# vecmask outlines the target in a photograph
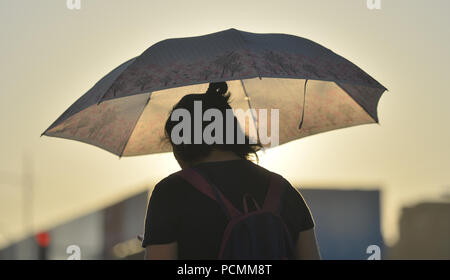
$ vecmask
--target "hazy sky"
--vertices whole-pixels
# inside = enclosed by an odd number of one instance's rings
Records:
[[[42,1],[0,0],[0,6],[0,122],[2,132],[0,170],[0,247],[25,235],[22,220],[22,178],[24,153],[30,158],[34,184],[33,229],[40,230],[86,213],[149,187],[178,168],[171,154],[153,155],[122,159],[96,147],[74,141],[39,136],[61,113],[113,68],[163,39],[203,35],[231,28],[258,33],[287,33],[307,38],[325,46],[356,64],[389,89],[382,97],[379,106],[380,125],[364,125],[311,136],[270,150],[261,156],[261,165],[281,174],[298,186],[369,188],[381,188],[383,196],[383,233],[388,242],[396,239],[398,209],[404,205],[435,199],[444,192],[450,191],[450,149],[448,76],[450,72],[450,20],[448,16],[450,0],[382,0],[382,10],[368,10],[366,0],[220,1],[157,1],[81,0],[81,10],[68,10],[65,0]]]

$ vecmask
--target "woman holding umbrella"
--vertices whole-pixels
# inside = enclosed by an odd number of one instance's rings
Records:
[[[195,112],[199,101],[202,105],[201,110],[200,133],[206,129],[211,132],[210,122],[219,123],[213,115],[219,111],[224,115],[230,109],[227,90],[233,91],[233,109],[278,110],[280,127],[276,133],[278,145],[320,133],[359,125],[379,123],[377,108],[381,96],[387,89],[363,70],[345,58],[310,40],[293,35],[276,33],[252,33],[232,28],[201,36],[178,38],[161,41],[153,45],[140,55],[121,64],[100,80],[73,104],[40,135],[76,140],[97,146],[121,157],[136,156],[172,151],[182,170],[163,179],[154,189],[148,208],[143,244],[148,259],[215,259],[318,259],[319,255],[314,234],[314,222],[302,197],[284,178],[253,163],[260,145],[266,147],[262,137],[257,137],[259,145],[252,144],[246,136],[244,143],[236,141],[239,134],[231,135],[225,130],[212,137],[221,141],[196,141]],[[180,117],[186,114],[193,116],[188,123],[194,123],[194,131],[179,128],[187,122]],[[210,84],[206,94],[185,94],[204,90]],[[265,127],[255,117],[254,128]],[[204,113],[212,109],[216,112],[204,118]],[[164,119],[172,107],[170,119]],[[224,128],[228,125],[227,118],[223,118]],[[238,127],[234,117],[231,122]],[[164,136],[170,141],[161,141]]]
[[[314,232],[314,223],[309,210],[300,193],[283,178],[250,161],[257,159],[256,152],[261,146],[251,143],[246,135],[244,144],[208,144],[202,140],[201,144],[175,144],[172,138],[174,128],[180,124],[180,120],[172,116],[177,109],[184,109],[194,116],[194,102],[200,101],[202,105],[202,114],[209,109],[216,109],[225,115],[225,111],[232,108],[228,105],[227,83],[211,83],[206,94],[190,94],[183,97],[174,107],[165,125],[165,132],[173,148],[173,153],[182,170],[163,179],[156,185],[149,202],[144,237],[142,245],[146,250],[146,259],[234,259],[274,259],[279,258],[320,259]],[[280,180],[279,192],[272,191],[272,176]],[[271,199],[278,200],[272,212],[269,206]],[[212,122],[202,121],[202,131]],[[254,211],[249,211],[248,201],[253,202]],[[233,123],[239,129],[236,116]],[[225,128],[222,135],[225,140],[227,132]],[[193,139],[194,130],[187,134]],[[279,244],[284,243],[280,247],[271,243]]]

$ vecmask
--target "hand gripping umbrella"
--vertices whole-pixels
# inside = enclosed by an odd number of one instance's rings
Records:
[[[279,144],[322,132],[363,124],[378,123],[377,108],[378,102],[386,88],[354,64],[324,47],[304,38],[285,34],[264,34],[245,32],[233,28],[203,36],[169,39],[161,41],[153,45],[140,55],[123,63],[106,75],[64,112],[42,135],[76,140],[97,146],[120,156],[133,156],[171,151],[170,143],[164,140],[164,124],[172,107],[186,94],[206,91],[210,82],[226,81],[231,95],[231,106],[235,109],[279,109]],[[260,127],[256,116],[253,120],[254,127]]]

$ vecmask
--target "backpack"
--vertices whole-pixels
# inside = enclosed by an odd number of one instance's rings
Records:
[[[243,197],[243,213],[236,209],[217,187],[210,183],[205,176],[201,174],[199,170],[194,168],[188,168],[179,171],[178,175],[184,179],[199,191],[212,199],[218,203],[228,218],[228,222],[223,235],[218,259],[234,260],[265,260],[288,259],[294,259],[294,248],[291,236],[286,225],[279,214],[281,207],[281,197],[285,186],[280,175],[273,173],[271,177],[264,203],[261,209],[256,201],[248,192]],[[249,212],[247,202],[250,198],[257,210]]]

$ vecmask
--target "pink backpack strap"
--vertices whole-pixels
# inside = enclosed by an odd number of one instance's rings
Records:
[[[275,173],[272,173],[270,180],[269,186],[267,192],[263,206],[263,209],[269,211],[276,213],[279,213],[280,209],[280,203],[282,194],[284,190],[284,179],[279,175]]]
[[[197,171],[192,168],[186,168],[176,173],[199,191],[214,200],[217,201],[230,219],[237,217],[242,215],[240,211],[236,209],[226,197],[222,194],[218,188],[211,184],[201,175]]]

